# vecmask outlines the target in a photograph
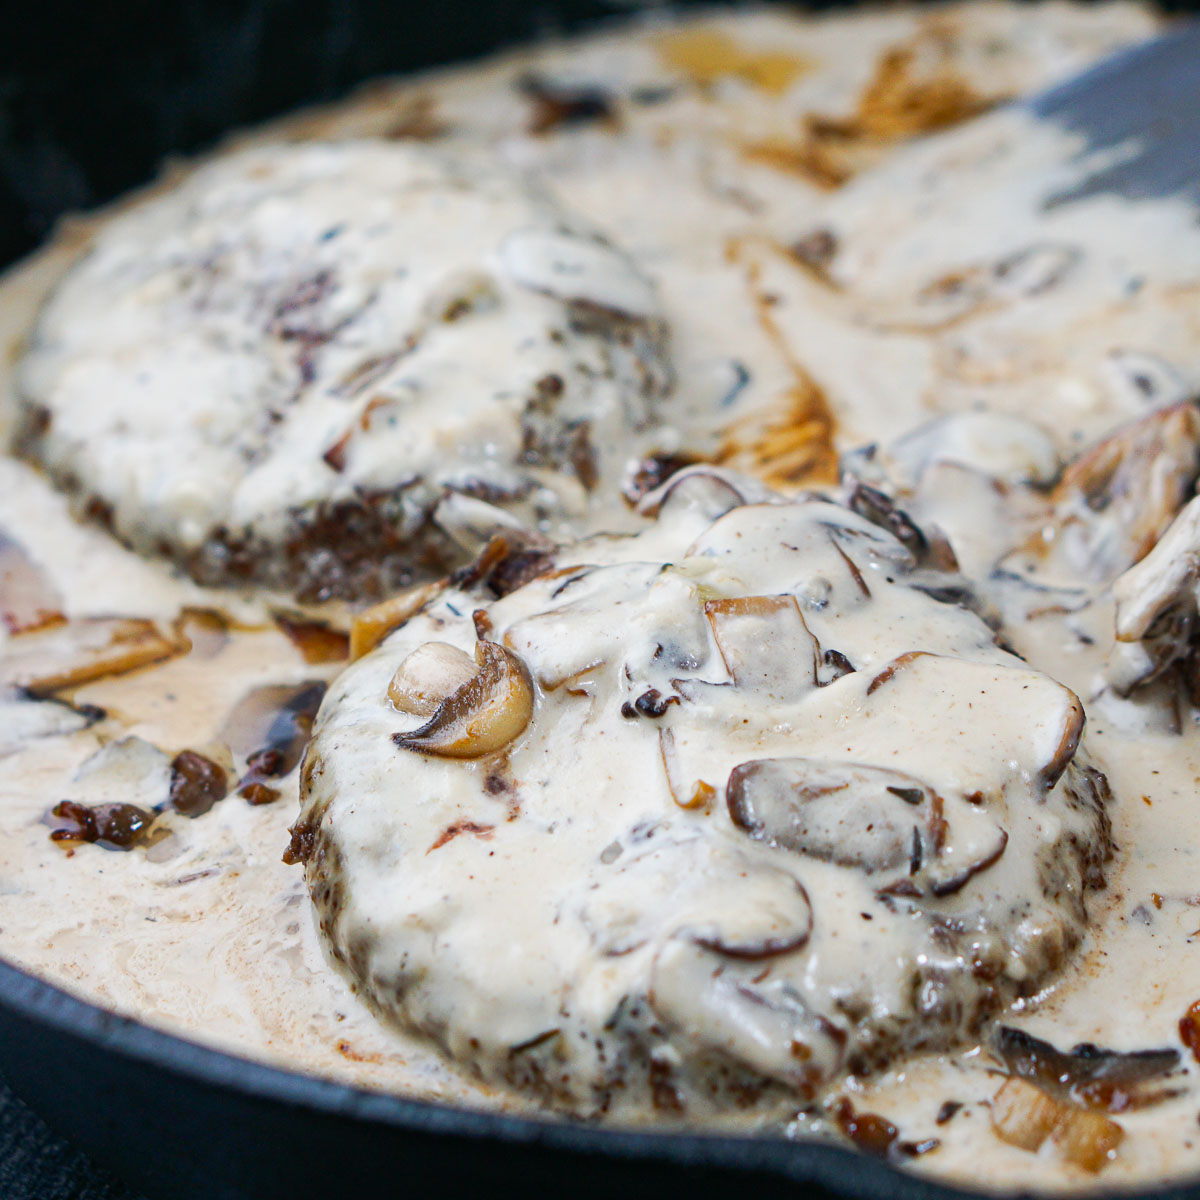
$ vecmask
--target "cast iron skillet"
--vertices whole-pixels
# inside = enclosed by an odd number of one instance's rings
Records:
[[[886,1164],[835,1146],[681,1133],[624,1133],[585,1125],[483,1114],[377,1094],[254,1064],[157,1031],[92,1006],[0,960],[0,1070],[14,1089],[53,1125],[147,1196],[173,1200],[263,1200],[375,1195],[458,1198],[515,1194],[657,1200],[679,1194],[860,1200],[960,1200],[967,1194],[901,1174]],[[386,0],[180,0],[163,6],[118,0],[95,6],[45,0],[25,7],[0,40],[0,265],[32,249],[62,212],[96,205],[150,178],[166,154],[198,149],[226,131],[308,102],[330,99],[368,76],[446,61],[632,7],[621,0],[560,0],[552,5],[521,0],[441,0],[433,4]],[[1199,1183],[1154,1191],[1154,1200],[1200,1200]]]

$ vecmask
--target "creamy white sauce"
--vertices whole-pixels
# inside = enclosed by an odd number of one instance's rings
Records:
[[[1071,143],[1012,116],[985,116],[920,146],[858,137],[857,177],[832,193],[751,147],[800,148],[807,114],[850,121],[888,50],[907,51],[921,79],[949,65],[984,100],[1031,91],[1154,29],[1154,17],[1134,6],[982,5],[916,14],[894,10],[812,19],[768,11],[690,20],[682,44],[666,25],[632,28],[386,85],[344,106],[292,119],[252,139],[358,138],[440,125],[439,152],[529,172],[558,201],[603,229],[656,287],[678,381],[647,449],[717,451],[779,483],[808,452],[795,420],[814,420],[813,383],[834,414],[839,448],[900,437],[941,413],[988,407],[1035,423],[1033,432],[940,435],[875,457],[918,523],[939,525],[1003,622],[1005,639],[1031,663],[1080,695],[1088,711],[1087,753],[1111,778],[1114,854],[1105,891],[1091,894],[1085,940],[1064,971],[1003,1018],[1064,1048],[1084,1040],[1121,1051],[1170,1046],[1182,1051],[1172,1099],[1114,1116],[1126,1136],[1098,1177],[1061,1160],[1049,1143],[1035,1155],[998,1140],[987,1116],[999,1064],[982,1042],[838,1083],[858,1108],[889,1116],[905,1140],[940,1139],[913,1169],[996,1189],[1143,1186],[1200,1170],[1198,1065],[1179,1043],[1179,1020],[1200,995],[1200,896],[1194,794],[1200,767],[1194,714],[1185,705],[1178,733],[1161,697],[1116,697],[1106,674],[1113,633],[1112,577],[1127,565],[1049,598],[991,574],[994,563],[1054,522],[1041,496],[1013,483],[1042,476],[1120,423],[1182,398],[1197,384],[1197,231],[1182,208],[1098,199],[1064,209],[1045,226],[1017,167],[1056,163]],[[526,1101],[461,1076],[440,1055],[372,1015],[327,961],[309,915],[299,870],[278,861],[296,811],[290,799],[255,808],[233,795],[195,821],[166,813],[167,840],[121,855],[83,844],[68,858],[40,821],[49,805],[87,787],[75,772],[102,745],[132,734],[171,755],[186,747],[219,755],[226,714],[251,687],[333,675],[337,666],[314,667],[264,621],[281,596],[247,597],[200,588],[71,518],[66,502],[26,466],[3,461],[0,523],[50,575],[69,617],[146,616],[167,629],[181,606],[216,607],[254,625],[149,669],[79,687],[70,699],[104,706],[110,717],[80,730],[74,713],[4,700],[30,741],[0,745],[0,953],[88,998],[190,1037],[281,1065],[406,1094],[521,1110]],[[84,224],[6,280],[0,326],[11,359],[40,299],[98,228]],[[599,84],[613,93],[616,122],[528,131],[536,106],[514,83],[530,70],[559,85]],[[942,163],[933,225],[901,201],[933,160]],[[835,233],[836,253],[817,271],[785,251],[817,229]],[[795,1117],[795,1134],[831,1134],[830,1115],[821,1107]],[[594,512],[597,527],[638,521],[607,483],[611,519]],[[1057,565],[1053,545],[1025,569],[1044,572]],[[934,1123],[946,1099],[966,1106],[944,1125]],[[1033,245],[1017,274],[994,269]],[[519,272],[537,271],[535,253],[517,256]],[[462,835],[431,856],[466,850]]]
[[[20,365],[19,390],[27,412],[29,453],[82,503],[100,504],[120,539],[147,554],[168,553],[204,582],[251,580],[326,599],[332,592],[310,578],[330,566],[324,545],[293,562],[288,545],[321,520],[354,522],[371,497],[385,496],[384,526],[369,544],[382,563],[402,543],[411,568],[430,555],[443,571],[462,558],[460,520],[442,510],[471,505],[494,525],[513,519],[484,506],[489,500],[557,530],[567,518],[584,519],[593,487],[614,488],[632,436],[649,424],[670,372],[667,338],[654,288],[628,257],[517,175],[469,168],[418,145],[360,141],[260,148],[225,158],[107,224],[48,301]],[[371,589],[353,584],[331,594],[353,599]]]

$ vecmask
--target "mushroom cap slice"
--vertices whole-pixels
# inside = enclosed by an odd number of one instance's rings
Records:
[[[427,722],[415,730],[393,734],[393,741],[401,748],[451,758],[477,758],[503,749],[524,731],[533,715],[534,689],[527,667],[514,653],[498,643],[481,641],[476,644],[475,657],[479,670],[439,704]]]
[[[1153,549],[1113,583],[1112,592],[1116,603],[1115,626],[1117,644],[1106,668],[1106,676],[1118,694],[1127,695],[1161,676],[1175,663],[1194,653],[1194,629],[1198,611],[1197,587],[1200,582],[1200,496],[1185,506]]]
[[[1200,411],[1194,403],[1186,402],[1156,411],[1123,426],[1068,465],[1052,494],[1052,517],[1048,525],[1055,556],[1062,556],[1067,566],[1097,581],[1110,580],[1145,556],[1167,529],[1194,486],[1200,467]]]
[[[652,970],[649,1000],[656,1014],[687,1037],[792,1088],[800,1098],[809,1097],[842,1067],[846,1034],[810,1009],[797,991],[782,980],[768,977],[753,964],[734,964],[682,934],[669,940],[658,953]]]
[[[447,697],[456,692],[476,675],[478,667],[469,654],[445,642],[429,642],[421,645],[406,657],[397,669],[388,687],[388,697],[399,711],[415,715],[430,716]]]
[[[942,799],[934,790],[912,776],[897,771],[863,764],[788,758],[744,762],[732,769],[726,788],[727,807],[734,824],[754,838],[842,866],[857,867],[869,874],[894,869],[912,861],[915,844],[926,857],[935,853],[943,837]]]

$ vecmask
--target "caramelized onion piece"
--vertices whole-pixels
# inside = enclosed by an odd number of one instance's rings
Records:
[[[673,729],[669,727],[659,730],[660,751],[669,792],[675,804],[684,809],[708,809],[716,795],[715,787],[702,779],[689,779],[682,765]]]
[[[406,589],[389,598],[356,614],[351,624],[349,650],[350,661],[355,661],[373,649],[447,587],[446,581],[435,581]]]
[[[476,758],[502,749],[523,732],[532,717],[534,697],[533,683],[523,662],[507,648],[494,642],[481,641],[476,644],[475,659],[479,669],[470,679],[440,702],[427,722],[416,730],[393,734],[393,741],[401,748],[450,758]]]
[[[345,661],[349,653],[349,638],[347,634],[323,622],[309,619],[301,615],[281,612],[274,615],[275,623],[300,652],[306,663],[315,664]]]
[[[207,660],[217,657],[230,641],[230,621],[218,610],[198,608],[185,608],[173,624],[174,635],[187,645],[188,652],[192,657]]]
[[[30,557],[19,543],[0,531],[0,621],[11,635],[29,632],[63,621],[63,600],[58,590],[46,574]]]
[[[36,694],[43,694],[81,685],[99,678],[122,674],[176,656],[186,648],[185,642],[166,637],[151,620],[127,618],[89,618],[67,622],[22,635],[0,659],[0,686],[19,687]]]
[[[1120,1125],[1104,1116],[1058,1101],[1034,1085],[1012,1076],[1005,1082],[990,1104],[992,1128],[1001,1140],[1033,1154],[1049,1139],[1063,1158],[1091,1173],[1096,1173],[1113,1158],[1124,1137],[1124,1131]]]
[[[408,655],[398,667],[388,687],[388,698],[399,711],[413,715],[430,716],[442,702],[475,677],[478,668],[472,657],[456,647],[444,642],[430,642],[422,645]]]
[[[1191,1052],[1196,1061],[1200,1063],[1200,1000],[1192,1004],[1179,1023],[1179,1031],[1181,1039]]]

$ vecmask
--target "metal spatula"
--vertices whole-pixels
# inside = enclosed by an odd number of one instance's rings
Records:
[[[1045,207],[1055,207],[1101,192],[1113,192],[1130,199],[1185,195],[1200,205],[1200,21],[1191,21],[1172,27],[1167,33],[1121,52],[1077,76],[1025,102],[1036,115],[1084,136],[1088,152],[1116,149],[1115,161],[1066,190],[1047,199]],[[1118,152],[1127,142],[1129,154]]]

